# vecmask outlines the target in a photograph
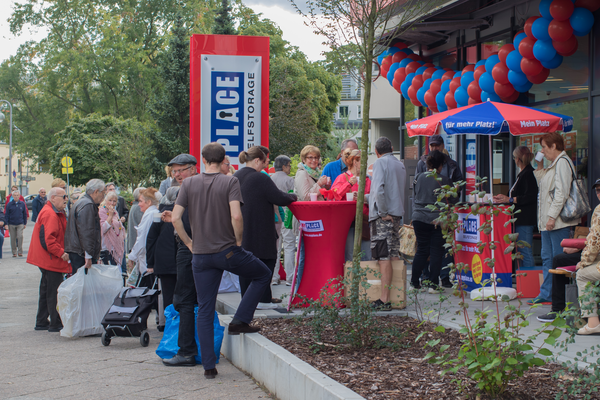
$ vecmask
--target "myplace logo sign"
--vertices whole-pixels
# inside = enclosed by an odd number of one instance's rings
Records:
[[[303,231],[311,233],[320,232],[324,231],[323,223],[322,220],[316,220],[314,221],[299,221],[303,226]]]
[[[470,215],[466,213],[458,213],[460,222],[459,227],[456,231],[455,236],[456,241],[470,243],[477,243],[480,241],[479,222],[479,218],[475,216]]]

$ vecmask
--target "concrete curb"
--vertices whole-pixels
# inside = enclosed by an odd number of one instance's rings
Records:
[[[221,351],[230,362],[240,369],[249,374],[255,379],[262,384],[280,400],[355,400],[365,399],[353,391],[322,373],[307,363],[301,360],[280,346],[272,342],[260,334],[242,334],[238,336],[228,335],[226,331]],[[220,321],[227,328],[233,317],[229,315],[220,315]]]

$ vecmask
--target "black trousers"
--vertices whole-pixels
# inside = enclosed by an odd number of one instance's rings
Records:
[[[102,252],[101,250],[100,258],[105,265],[118,265],[114,258],[110,253],[108,250],[103,250]]]
[[[63,274],[59,272],[50,271],[40,268],[41,273],[42,273],[39,290],[39,295],[38,310],[36,318],[36,327],[62,328],[62,323],[57,310],[57,292],[58,288],[63,281]],[[47,321],[49,317],[51,321]]]
[[[417,241],[417,250],[413,261],[411,281],[414,287],[421,287],[419,280],[423,271],[427,266],[427,259],[429,256],[429,281],[434,285],[439,285],[439,277],[445,251],[444,244],[444,240],[441,228],[434,225],[417,221],[413,221],[414,230]]]
[[[85,258],[76,253],[68,253],[71,264],[73,270],[72,273],[75,274],[79,268],[80,268],[85,265]],[[97,259],[92,258],[92,264],[97,264]]]
[[[269,285],[265,290],[259,301],[259,302],[264,303],[272,303],[272,295],[271,286]],[[249,286],[252,280],[239,276],[239,278],[241,293],[242,299],[245,293]],[[269,269],[271,272],[271,280],[274,273],[275,267],[278,260],[276,259],[260,259]]]
[[[571,278],[565,275],[552,274],[552,305],[551,310],[554,312],[560,312],[564,310],[566,306],[566,285],[569,284]],[[563,253],[556,255],[553,259],[553,263],[552,268],[555,269],[560,267],[564,267],[576,265],[581,259],[581,252],[576,252],[578,253],[570,254]]]
[[[177,274],[176,283],[173,295],[173,303],[175,310],[179,312],[180,316],[180,322],[178,338],[178,346],[180,347],[178,354],[185,357],[196,356],[198,353],[195,337],[195,326],[196,322],[194,310],[197,303],[197,298],[196,289],[192,267],[192,261],[193,255],[187,246],[181,242],[178,244],[177,257]]]
[[[177,281],[177,274],[162,274],[158,276],[161,282],[163,301],[164,308],[174,303],[173,302],[174,293]]]

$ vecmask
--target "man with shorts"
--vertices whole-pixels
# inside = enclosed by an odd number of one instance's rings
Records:
[[[400,245],[399,232],[404,211],[403,203],[406,178],[405,166],[392,154],[393,148],[390,139],[381,136],[375,143],[375,151],[378,159],[374,163],[370,194],[365,196],[369,206],[369,224],[371,231],[371,244],[372,258],[378,261],[380,267],[382,287],[380,298],[372,303],[372,307],[384,311],[391,311],[392,307],[390,300],[390,289],[392,278],[392,261],[399,260],[399,249]]]
[[[241,247],[243,234],[243,219],[241,209],[243,202],[239,181],[236,177],[224,175],[220,172],[225,156],[225,149],[220,143],[209,143],[202,150],[202,158],[206,171],[183,181],[172,215],[174,226],[183,244],[189,248],[193,254],[192,265],[198,301],[197,328],[205,379],[212,379],[217,375],[213,325],[216,300],[223,271],[228,271],[250,281],[248,288],[228,329],[229,335],[237,335],[241,333],[254,333],[260,331],[259,327],[249,325],[253,318],[255,310],[263,293],[270,286],[271,272],[267,266],[252,254]],[[184,210],[188,211],[193,241],[186,232],[182,219]]]

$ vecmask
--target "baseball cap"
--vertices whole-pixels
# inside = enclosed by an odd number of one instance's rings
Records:
[[[434,135],[429,138],[429,144],[432,145],[444,145],[444,141],[441,135]]]

